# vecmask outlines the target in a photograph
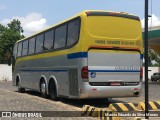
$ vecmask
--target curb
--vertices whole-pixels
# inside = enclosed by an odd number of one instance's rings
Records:
[[[135,117],[134,120],[148,120],[148,119],[137,117]]]
[[[81,115],[84,116],[88,115],[86,116],[98,117],[98,111],[100,111],[100,109],[98,108],[96,108],[92,106],[86,105],[84,105],[82,109]]]
[[[96,117],[102,120],[121,120],[121,117],[115,116],[109,116],[109,114],[113,115],[111,114],[117,114],[117,112],[115,112],[108,110],[110,111],[106,110],[102,110],[98,108],[92,106],[86,105],[84,105],[82,109],[81,115],[83,116],[87,116]]]
[[[160,101],[155,101],[157,102],[149,102],[149,107],[148,105],[149,109],[150,110],[155,110],[160,109]],[[139,102],[138,105],[138,110],[145,110],[145,102]]]
[[[123,112],[132,111],[138,111],[137,107],[132,103],[114,103],[109,105],[109,109],[113,111]]]
[[[118,117],[109,116],[109,114],[117,114],[117,112],[114,112],[106,110],[100,110],[98,113],[98,118],[101,120],[121,120],[121,117],[120,117],[116,116]],[[107,116],[107,114],[108,114],[108,115]]]

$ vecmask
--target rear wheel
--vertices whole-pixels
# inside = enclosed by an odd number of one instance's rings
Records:
[[[59,100],[58,99],[57,95],[57,91],[55,83],[53,80],[51,80],[49,86],[49,91],[50,99],[51,99],[55,101]]]
[[[17,85],[18,89],[19,92],[24,93],[25,92],[25,88],[23,88],[20,86],[20,82],[18,81]]]
[[[47,98],[47,96],[46,85],[45,81],[42,81],[40,84],[40,91],[41,95],[43,98]]]

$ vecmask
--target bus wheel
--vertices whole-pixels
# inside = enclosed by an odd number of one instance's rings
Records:
[[[50,99],[56,101],[58,100],[56,87],[55,82],[52,80],[51,79],[49,86],[49,91]]]
[[[25,92],[25,88],[22,88],[20,85],[20,83],[19,80],[17,84],[18,90],[20,93],[24,93]]]
[[[46,84],[43,80],[40,84],[40,91],[41,95],[43,98],[47,98],[46,85]]]

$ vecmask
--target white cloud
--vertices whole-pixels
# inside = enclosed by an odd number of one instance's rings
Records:
[[[47,22],[45,18],[43,18],[41,14],[37,13],[31,13],[23,17],[15,16],[10,19],[4,19],[0,22],[1,24],[6,25],[11,21],[14,19],[16,19],[20,20],[21,24],[22,28],[23,26],[24,31],[24,35],[27,36],[31,35],[37,32],[46,28],[47,27],[48,27],[47,23],[45,22]]]
[[[148,19],[148,26],[151,27],[160,26],[160,17],[159,17],[154,14],[153,13],[151,18],[150,16]],[[144,21],[146,20],[143,19],[141,21],[143,29],[144,27]]]
[[[0,5],[0,10],[4,10],[8,8],[4,5]]]

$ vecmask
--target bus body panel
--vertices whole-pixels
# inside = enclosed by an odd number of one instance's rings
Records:
[[[49,82],[51,77],[54,78],[57,83],[57,92],[58,96],[81,99],[92,98],[122,97],[140,96],[142,84],[140,81],[140,71],[123,73],[103,71],[97,72],[97,70],[106,70],[129,66],[139,68],[142,66],[142,60],[141,54],[143,53],[141,29],[140,21],[116,16],[87,16],[87,12],[83,12],[72,18],[80,17],[81,21],[80,29],[79,38],[78,42],[73,46],[63,49],[59,49],[26,56],[17,57],[15,67],[13,74],[13,85],[16,85],[16,79],[18,75],[21,81],[20,83],[21,87],[27,88],[39,91],[40,80],[42,77],[46,80],[47,88],[48,89]],[[101,83],[111,81],[116,82],[114,81],[127,82],[138,82],[138,85],[118,86],[112,86],[101,84]],[[82,69],[84,66],[88,67],[88,79],[82,79]],[[92,82],[100,82],[100,85],[93,85]],[[94,75],[92,72],[96,72],[96,80]],[[139,94],[135,96],[135,92],[139,92]],[[35,36],[39,34],[35,34]],[[20,40],[20,42],[24,40]],[[123,51],[123,49],[127,51]]]
[[[142,32],[141,24],[139,20],[135,20],[121,17],[107,16],[89,16],[84,19],[85,23],[85,27],[84,31],[85,31],[84,37],[84,42],[83,49],[87,51],[91,48],[97,47],[100,48],[107,48],[132,49],[132,50],[134,49],[139,50],[141,54],[143,53],[143,49]]]
[[[100,38],[108,38],[115,39],[132,40],[136,40],[140,38],[142,36],[138,33],[141,33],[140,22],[138,20],[134,20],[121,17],[109,16],[90,16],[86,18],[87,26],[87,30],[89,34],[89,35]],[[127,30],[127,35],[126,33]]]
[[[81,94],[80,98],[86,99],[87,98],[114,98],[129,97],[137,97],[141,95],[142,87],[142,83],[141,83],[137,86],[113,86],[115,87],[111,86],[91,86],[88,82],[84,82],[83,85]],[[138,92],[134,90],[135,88],[138,89],[139,94],[137,95],[135,95],[135,92]]]
[[[138,96],[141,94],[141,90],[142,84],[140,81],[140,76],[141,58],[141,54],[137,51],[132,51],[112,50],[108,50],[92,49],[88,51],[88,72],[89,70],[88,77],[89,81],[87,82],[83,82],[82,93],[80,97],[83,98],[94,98],[99,97],[97,98],[113,97],[125,97]],[[135,91],[136,92],[140,93],[137,95],[135,95]]]
[[[142,66],[142,55],[143,47],[141,31],[142,31],[140,21],[121,17],[105,16],[89,16],[85,19],[86,21],[85,38],[83,47],[88,53],[88,64],[83,66],[88,66],[88,82],[82,82],[82,93],[80,98],[94,98],[99,97],[97,98],[114,97],[129,97],[138,96],[141,94],[142,86],[140,75],[140,69]]]
[[[58,94],[62,96],[69,96],[69,72],[70,70],[74,70],[78,71],[78,60],[80,59],[71,59],[66,55],[61,55],[59,56],[55,56],[47,58],[36,59],[23,61],[20,61],[16,67],[17,69],[18,70],[14,72],[17,74],[14,74],[14,79],[15,79],[18,73],[20,77],[24,79],[21,80],[21,86],[25,88],[33,89],[39,91],[39,83],[42,76],[45,76],[47,80],[48,83],[51,76],[53,76],[55,77],[58,84]],[[12,84],[16,85],[15,80]]]
[[[94,50],[90,49],[88,53],[88,57],[89,75],[89,82],[115,82],[113,81],[122,82],[139,82],[140,80],[140,53],[136,51],[130,51],[112,50],[102,50],[96,49],[98,50]]]

